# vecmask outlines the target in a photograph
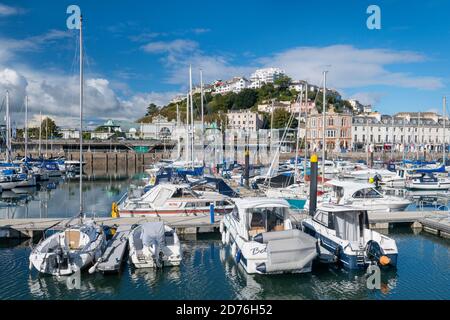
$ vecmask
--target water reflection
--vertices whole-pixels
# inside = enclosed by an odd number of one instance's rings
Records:
[[[72,216],[78,210],[79,202],[79,180],[74,178],[64,176],[57,178],[50,178],[50,180],[42,182],[36,187],[30,188],[15,188],[11,190],[6,190],[1,193],[0,204],[0,218],[45,218],[68,217]],[[85,177],[83,184],[83,195],[85,206],[85,210],[88,216],[108,216],[110,213],[111,203],[120,199],[120,196],[126,191],[129,184],[132,179],[121,174],[112,174],[105,176],[94,174]]]

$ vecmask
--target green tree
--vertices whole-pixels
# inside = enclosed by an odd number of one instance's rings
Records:
[[[48,117],[46,117],[46,118],[42,120],[41,126],[41,130],[42,138],[57,138],[61,136],[59,132],[59,129],[56,124],[54,120]]]
[[[247,109],[253,107],[256,103],[258,99],[258,95],[256,90],[252,89],[244,89],[238,93],[235,99],[235,102],[233,108],[236,109]]]
[[[147,106],[147,111],[146,116],[148,116],[153,115],[159,111],[159,109],[157,105],[153,103],[150,103],[148,107]]]
[[[273,126],[271,126],[275,129],[278,129],[287,127],[291,113],[284,109],[275,109],[273,113]],[[290,129],[291,128],[293,128],[297,126],[297,121],[295,118],[291,123]]]
[[[285,75],[280,77],[274,81],[275,86],[280,90],[278,91],[286,91],[288,90],[291,83],[292,83],[292,79],[289,77]]]

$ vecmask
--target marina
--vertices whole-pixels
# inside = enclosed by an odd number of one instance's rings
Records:
[[[430,62],[417,52],[359,48],[350,44],[320,48],[299,46],[261,55],[256,48],[240,48],[240,64],[233,65],[239,54],[219,50],[210,56],[200,41],[216,31],[199,26],[164,32],[157,27],[159,14],[146,26],[131,20],[106,27],[98,17],[95,3],[82,12],[77,4],[66,7],[66,30],[52,29],[46,33],[17,40],[0,37],[0,42],[10,43],[0,55],[0,108],[4,121],[0,125],[0,300],[122,300],[312,299],[323,300],[383,300],[406,299],[445,300],[450,298],[450,122],[447,110],[447,97],[434,92],[424,94],[430,101],[413,98],[417,88],[437,90],[446,86],[442,78],[390,70],[389,64]],[[36,55],[48,52],[45,62],[33,61],[45,71],[33,72],[33,68],[12,58],[23,54]],[[28,14],[28,10],[0,3],[0,20]],[[104,51],[120,60],[119,65],[98,57]],[[177,25],[181,5],[165,23]],[[148,65],[148,55],[159,56]],[[162,73],[155,63],[166,66]],[[113,36],[107,44],[104,35]]]

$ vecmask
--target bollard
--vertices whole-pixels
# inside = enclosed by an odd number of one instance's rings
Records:
[[[311,166],[310,179],[310,192],[309,211],[309,215],[312,216],[314,215],[316,210],[317,204],[317,188],[318,166],[318,158],[316,154],[313,154],[310,159]]]
[[[214,204],[211,203],[210,206],[210,223],[213,224],[215,223],[214,210]]]

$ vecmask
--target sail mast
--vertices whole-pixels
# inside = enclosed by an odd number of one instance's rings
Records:
[[[28,96],[26,96],[25,99],[25,127],[24,131],[25,147],[25,161],[26,161],[28,153]]]
[[[203,166],[205,162],[204,137],[205,132],[204,121],[204,101],[203,82],[203,76],[201,68],[200,70],[200,84],[201,108],[201,120],[202,136],[201,140],[202,146],[201,148],[202,152],[202,156]]]
[[[326,104],[327,106],[326,99],[326,77],[327,71],[323,71],[323,100],[323,111],[322,109],[323,117],[323,127],[322,148],[322,191],[324,190],[325,172],[325,166],[326,146],[326,142],[325,138],[326,130]]]
[[[301,110],[303,94],[303,86],[300,93],[299,104],[299,111],[298,116],[299,114],[298,121],[297,131],[296,144],[296,149],[295,158],[294,171],[295,183],[297,182],[298,178],[298,161],[299,145],[300,133],[301,125],[300,127]]]
[[[308,120],[308,83],[305,83],[305,126],[304,145],[305,149],[304,156],[304,169],[303,173],[304,177],[305,177],[307,170],[307,164],[308,144],[307,140]]]
[[[446,161],[446,147],[445,136],[446,124],[446,96],[444,96],[443,99],[443,163],[445,167]]]
[[[11,160],[11,141],[10,143],[11,138],[11,134],[10,130],[11,130],[10,126],[9,105],[9,92],[7,89],[6,94],[6,137],[7,141],[6,146],[6,160],[8,164]]]
[[[194,143],[195,127],[194,123],[193,106],[193,101],[192,82],[192,67],[190,64],[189,73],[189,86],[190,90],[189,94],[190,100],[190,106],[191,110],[190,114],[191,118],[191,157],[190,162],[191,160],[191,164],[193,167],[194,155]]]
[[[80,17],[80,98],[79,102],[80,112],[80,157],[79,155],[80,161],[80,181],[79,185],[80,207],[80,217],[83,217],[83,197],[82,193],[83,173],[83,150],[82,152],[83,144],[83,88],[83,40],[82,25],[83,19],[81,14]]]

